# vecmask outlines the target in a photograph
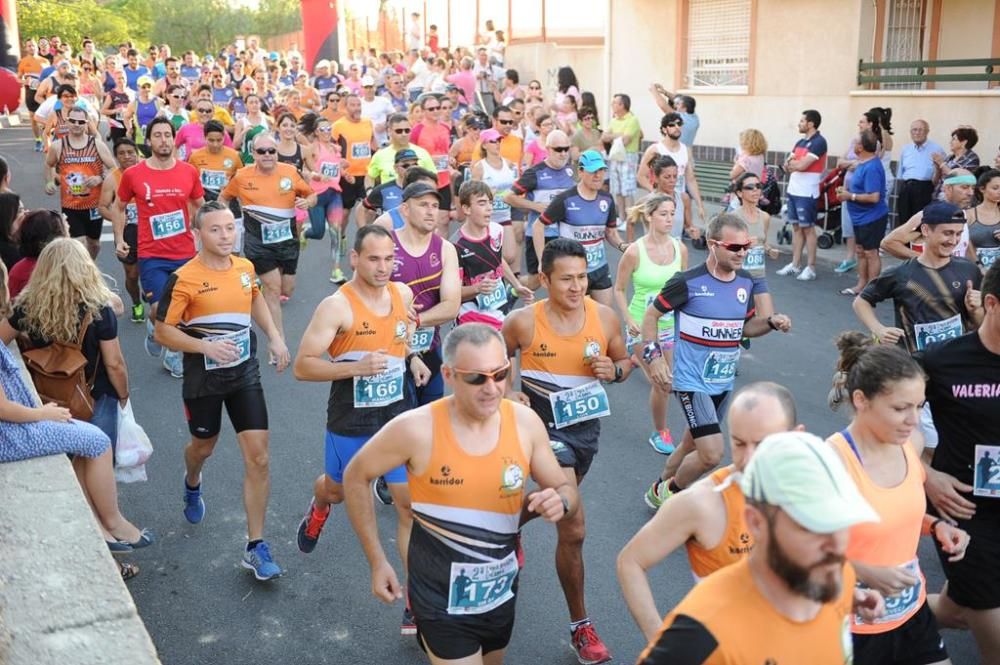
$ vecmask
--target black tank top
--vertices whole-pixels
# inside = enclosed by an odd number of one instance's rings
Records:
[[[301,174],[303,163],[302,152],[300,144],[296,143],[296,149],[294,154],[290,155],[284,155],[279,151],[277,154],[277,158],[279,162],[293,165]]]

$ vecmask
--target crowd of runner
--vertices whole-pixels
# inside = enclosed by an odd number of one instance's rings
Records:
[[[68,451],[111,551],[122,555],[156,540],[120,515],[112,470],[118,407],[129,403],[129,375],[154,370],[118,347],[118,316],[146,326],[145,351],[179,380],[191,439],[184,450],[183,516],[194,525],[206,519],[203,470],[218,440],[225,407],[243,453],[247,540],[241,563],[261,582],[283,575],[264,529],[269,491],[267,406],[258,363],[259,331],[267,338],[267,365],[329,386],[324,465],[313,486],[298,488],[305,511],[296,535],[300,552],[313,553],[334,507],[343,503],[370,565],[372,594],[388,603],[402,599],[401,635],[415,635],[432,663],[501,663],[513,629],[524,525],[539,516],[557,528],[555,568],[565,596],[572,648],[584,665],[612,659],[588,611],[585,592],[583,483],[597,454],[614,384],[645,379],[649,386],[649,443],[665,460],[642,497],[655,513],[618,554],[617,578],[637,626],[649,643],[639,663],[797,663],[946,663],[941,627],[972,630],[983,663],[1000,663],[1000,272],[1000,171],[969,161],[976,130],[958,128],[946,158],[928,146],[926,122],[916,120],[901,158],[907,214],[889,235],[885,158],[891,111],[872,112],[840,167],[854,174],[838,193],[853,221],[857,252],[858,285],[848,293],[864,333],[842,332],[830,403],[850,409],[850,424],[824,441],[804,431],[789,389],[767,381],[735,388],[741,352],[752,339],[793,329],[769,293],[765,267],[779,255],[770,242],[763,135],[751,129],[741,133],[729,210],[707,220],[694,169],[695,99],[653,85],[649,91],[663,110],[660,139],[641,151],[642,131],[627,94],[615,94],[607,126],[570,68],[561,68],[555,92],[504,67],[503,32],[494,31],[473,50],[415,46],[408,53],[351,52],[342,64],[321,59],[309,73],[299,53],[266,52],[254,38],[216,54],[172,56],[166,44],[141,53],[127,43],[108,56],[89,39],[78,52],[55,37],[25,43],[19,72],[49,195],[59,197],[61,212],[21,209],[8,164],[0,158],[0,338],[26,351],[74,348],[87,359],[81,375],[90,399],[37,406],[7,349],[0,350],[0,462]],[[788,158],[787,218],[794,227],[793,261],[776,273],[814,279],[816,203],[828,156],[819,112],[806,110],[798,125],[803,137]],[[332,294],[319,302],[305,331],[286,331],[281,310],[294,291],[300,252],[329,233]],[[676,608],[662,607],[646,573],[684,545],[695,585]],[[107,220],[130,302],[111,294],[95,264]],[[378,539],[374,499],[396,510],[401,569],[395,570]],[[948,583],[928,590],[917,551],[920,536],[932,538]],[[685,422],[675,441],[666,423],[672,395]],[[895,324],[882,325],[874,309],[891,299]],[[693,266],[690,240],[704,243],[707,258]],[[902,261],[881,271],[879,247]]]

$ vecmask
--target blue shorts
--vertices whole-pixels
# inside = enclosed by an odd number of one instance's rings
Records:
[[[140,258],[138,262],[139,270],[139,279],[144,300],[149,303],[157,303],[161,297],[169,276],[176,270],[187,263],[190,259],[177,260],[157,258],[150,258],[144,259]]]
[[[356,437],[337,435],[327,430],[325,440],[325,474],[338,483],[342,483],[344,470],[354,456],[372,436],[360,436]],[[406,466],[400,466],[382,475],[388,483],[407,483]]]
[[[817,199],[805,196],[797,196],[788,194],[787,197],[787,220],[803,228],[816,225],[817,215]]]

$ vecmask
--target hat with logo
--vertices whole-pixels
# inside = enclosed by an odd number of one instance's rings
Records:
[[[394,157],[394,163],[398,164],[403,161],[409,160],[416,161],[418,160],[418,156],[414,150],[408,148],[397,152]]]
[[[943,201],[936,201],[927,205],[923,210],[921,223],[931,225],[949,223],[957,223],[966,224],[966,219],[964,213],[959,207],[951,203]]]
[[[402,196],[404,202],[412,198],[430,195],[434,195],[440,202],[441,196],[437,188],[427,182],[414,182],[404,188]]]
[[[480,141],[484,144],[489,142],[498,141],[501,139],[501,135],[497,130],[493,129],[487,129],[482,131],[480,135]]]
[[[320,59],[315,65],[315,69],[325,68],[324,67],[328,68],[332,65],[330,65],[330,61],[326,59]]]
[[[818,534],[829,534],[862,523],[880,521],[878,515],[862,496],[834,448],[813,434],[794,431],[772,434],[763,440],[740,478],[741,489],[748,500],[779,507],[803,528]]]
[[[579,163],[579,167],[589,173],[593,173],[602,169],[606,169],[607,165],[600,153],[594,150],[587,150],[580,154]]]
[[[145,85],[150,85],[150,86],[154,85],[154,81],[152,77],[144,75],[138,78],[136,83],[139,88],[143,87]]]
[[[374,78],[368,75],[364,75],[360,80],[362,87],[367,87],[374,86],[375,84]]]

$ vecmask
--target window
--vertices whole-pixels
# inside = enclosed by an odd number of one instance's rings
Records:
[[[926,0],[890,0],[887,4],[885,44],[883,62],[918,61],[923,59],[923,54],[926,13]],[[916,82],[912,83],[881,83],[882,89],[919,89],[923,87],[923,83]],[[911,74],[915,72],[911,69],[882,70],[881,74],[886,76]]]
[[[749,71],[752,0],[688,0],[688,22],[686,40],[686,72],[687,86],[693,88],[722,88],[744,90],[748,87]]]

